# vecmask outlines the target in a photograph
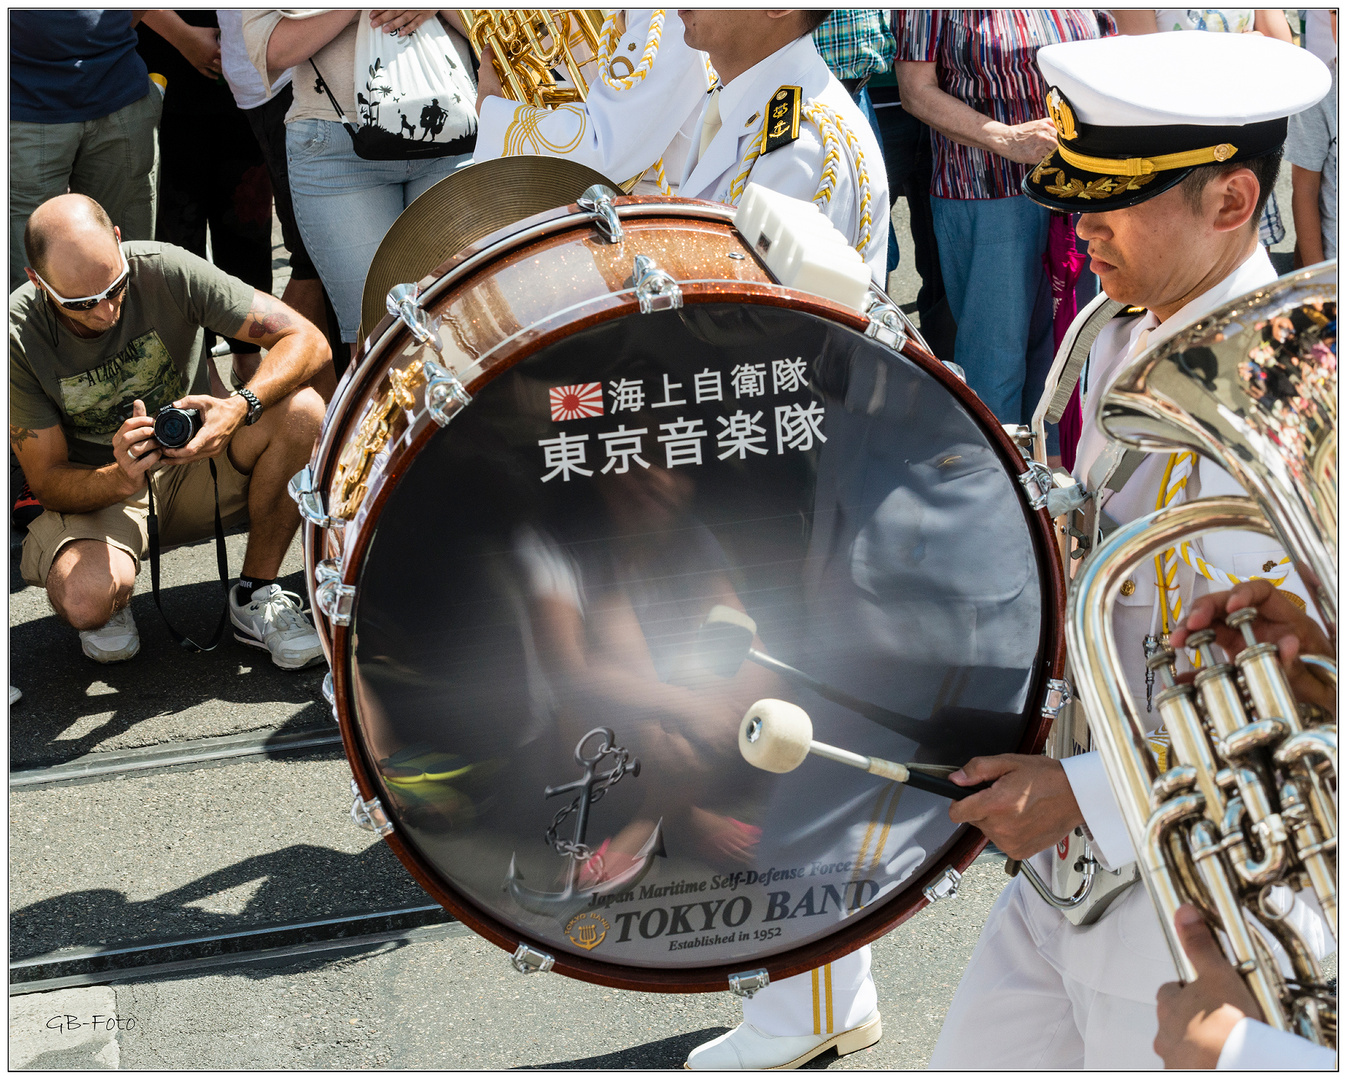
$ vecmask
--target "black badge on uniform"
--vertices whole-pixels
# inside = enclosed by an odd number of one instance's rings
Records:
[[[802,92],[800,86],[783,86],[773,94],[766,107],[767,117],[764,130],[764,142],[762,153],[767,153],[793,142],[799,138]]]

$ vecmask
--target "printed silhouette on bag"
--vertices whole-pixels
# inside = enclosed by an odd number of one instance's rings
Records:
[[[423,130],[422,139],[429,135],[432,142],[441,133],[448,117],[447,111],[440,107],[437,98],[432,98],[432,102],[421,110],[420,123]]]

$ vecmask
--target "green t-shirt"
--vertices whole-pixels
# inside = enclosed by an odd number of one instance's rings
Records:
[[[10,424],[36,430],[60,425],[66,437],[71,461],[98,467],[114,461],[110,442],[139,397],[149,415],[187,394],[207,395],[210,388],[203,327],[225,336],[237,331],[250,310],[254,288],[184,249],[156,242],[127,242],[120,245],[131,271],[119,325],[94,338],[81,338],[56,316],[53,304],[29,281],[10,295]]]

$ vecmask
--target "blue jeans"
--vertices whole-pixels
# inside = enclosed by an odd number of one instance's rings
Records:
[[[1002,423],[1022,423],[1036,403],[1042,385],[1025,390],[1028,369],[1045,372],[1053,353],[1050,286],[1042,262],[1047,240],[1049,211],[1023,196],[997,199],[951,200],[932,196],[931,203],[943,281],[957,328],[953,360],[964,368],[968,384]]]
[[[337,313],[343,342],[355,342],[361,320],[361,302],[366,274],[382,239],[402,211],[433,184],[472,161],[472,153],[426,160],[370,161],[357,157],[345,128],[336,121],[302,119],[286,125],[287,164],[295,217],[304,243]]]

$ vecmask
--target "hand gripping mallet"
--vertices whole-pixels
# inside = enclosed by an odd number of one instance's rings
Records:
[[[813,740],[812,720],[800,706],[777,699],[766,698],[755,702],[746,713],[739,728],[739,749],[745,760],[757,768],[776,773],[792,772],[811,754],[865,771],[952,800],[961,799],[992,786],[988,783],[962,787],[929,770],[947,771],[941,767],[898,763],[875,757],[865,756]]]

